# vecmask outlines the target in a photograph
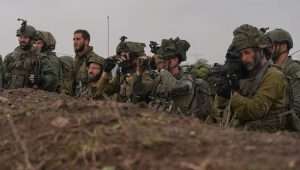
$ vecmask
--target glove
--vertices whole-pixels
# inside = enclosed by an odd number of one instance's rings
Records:
[[[105,59],[103,66],[104,73],[105,72],[110,73],[115,66],[116,65],[114,60],[110,58],[106,58],[108,59]]]
[[[34,74],[30,74],[28,78],[29,78],[29,82],[30,81],[32,85],[38,85],[40,82],[40,76]]]
[[[226,81],[221,81],[216,84],[216,92],[218,96],[223,97],[227,99],[229,99],[231,95],[231,89],[232,91],[230,84],[228,80],[224,80]]]

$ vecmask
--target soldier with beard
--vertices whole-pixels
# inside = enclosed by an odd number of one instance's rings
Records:
[[[253,26],[245,24],[237,28],[234,32],[234,37],[231,45],[239,52],[242,64],[246,69],[248,73],[248,77],[239,81],[223,84],[219,84],[217,88],[218,104],[219,109],[224,109],[224,99],[230,99],[228,105],[228,114],[224,114],[231,120],[229,124],[234,127],[240,127],[251,130],[258,130],[275,131],[285,129],[286,125],[288,111],[287,102],[287,82],[283,74],[278,66],[270,64],[267,59],[268,57],[268,49],[271,45],[267,39],[263,35],[263,33]]]
[[[78,96],[80,96],[82,91],[88,86],[89,80],[88,67],[90,63],[94,63],[91,61],[97,61],[104,60],[104,58],[99,56],[93,51],[93,47],[89,45],[90,41],[90,35],[88,31],[79,29],[74,32],[73,43],[75,52],[74,71],[73,75],[74,81],[74,85],[75,89],[73,91],[73,95]],[[102,68],[102,64],[100,64],[101,66]]]
[[[88,74],[88,83],[80,89],[81,90],[76,91],[76,96],[82,97],[86,97],[96,99],[102,99],[103,97],[97,93],[97,83],[99,80],[101,76],[102,72],[102,68],[104,60],[102,58],[98,57],[94,57],[89,60],[87,64],[88,64],[87,70]]]
[[[50,64],[46,60],[41,60],[39,52],[33,48],[33,44],[35,40],[36,34],[36,30],[33,26],[27,25],[26,20],[18,19],[22,21],[22,25],[21,28],[17,30],[17,34],[19,45],[13,52],[9,54],[5,57],[3,65],[4,75],[4,88],[10,89],[21,88],[35,88],[53,91],[53,89],[49,88],[49,84],[53,84],[53,76],[50,74],[54,71],[46,65]]]

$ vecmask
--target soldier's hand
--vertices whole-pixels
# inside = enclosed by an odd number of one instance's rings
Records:
[[[112,70],[115,66],[116,65],[114,60],[110,58],[106,58],[108,59],[105,59],[103,66],[104,73],[105,72],[107,72],[108,73],[112,71]]]
[[[40,76],[38,76],[34,74],[30,74],[28,78],[30,79],[28,80],[32,83],[30,84],[37,85],[38,85],[40,81]]]

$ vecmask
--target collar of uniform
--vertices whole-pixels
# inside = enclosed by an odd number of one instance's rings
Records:
[[[30,48],[29,50],[25,50],[23,49],[19,46],[17,47],[16,47],[14,51],[22,53],[30,52]]]
[[[281,65],[281,68],[284,70],[292,61],[292,59],[290,55],[287,60]]]
[[[81,57],[86,56],[89,52],[93,51],[93,47],[91,46],[90,46],[81,52],[76,53],[76,56]]]
[[[26,50],[22,49],[19,45],[18,48],[17,46],[13,52],[14,55],[16,56],[26,54],[24,55],[28,54],[31,55],[29,54],[33,53],[31,54],[36,53],[31,49]]]

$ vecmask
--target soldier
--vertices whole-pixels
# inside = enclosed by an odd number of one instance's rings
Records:
[[[89,77],[88,76],[88,71],[87,67],[91,60],[103,60],[103,58],[98,55],[93,51],[93,47],[89,45],[90,43],[90,35],[88,31],[79,29],[74,32],[73,43],[76,56],[75,55],[74,68],[74,80],[75,88],[73,91],[73,95],[79,95],[83,88],[87,87]]]
[[[23,20],[21,28],[17,30],[17,34],[19,45],[14,51],[6,56],[3,64],[4,70],[4,87],[9,89],[22,88],[37,88],[51,91],[53,90],[50,86],[55,78],[52,74],[54,70],[52,70],[47,61],[41,59],[38,52],[32,48],[36,35],[36,30],[33,26],[27,25],[27,21]]]
[[[53,74],[52,75],[45,73],[45,75],[48,76],[50,81],[45,85],[47,89],[51,89],[51,91],[55,91],[59,92],[60,91],[60,87],[62,83],[62,70],[60,62],[54,51],[56,43],[56,41],[54,37],[50,32],[42,31],[37,31],[36,41],[34,42],[34,46],[39,52],[40,50],[40,58],[42,65],[42,66],[46,66],[49,68],[41,69],[45,72],[47,72],[49,70],[55,70],[49,73]],[[49,63],[47,64],[42,64],[44,63]]]
[[[199,59],[193,66],[191,70],[192,75],[196,77],[197,78],[198,78],[202,79],[207,80],[207,79],[209,72],[210,66],[206,63],[208,62],[202,59]]]
[[[146,55],[144,50],[145,46],[144,43],[125,41],[128,37],[123,36],[120,43],[118,45],[116,51],[116,56],[110,57],[105,60],[104,67],[104,73],[102,78],[102,88],[106,83],[107,95],[111,96],[114,99],[121,102],[126,102],[131,101],[133,81],[133,76],[136,72],[137,68],[138,59]],[[110,82],[111,73],[112,69],[117,65],[116,69],[117,71],[115,76]]]
[[[267,36],[271,41],[273,45],[272,48],[272,56],[271,58],[275,64],[280,65],[282,68],[283,73],[284,73],[288,80],[289,86],[289,107],[295,111],[295,115],[294,113],[291,118],[291,125],[294,130],[300,131],[300,62],[295,60],[294,61],[290,55],[289,57],[289,52],[293,47],[293,40],[290,34],[290,33],[283,29],[276,29],[267,33]]]
[[[180,63],[186,60],[186,53],[190,46],[190,45],[187,41],[178,38],[174,39],[163,39],[160,47],[156,54],[162,59],[164,64],[162,64],[158,67],[162,67],[153,81],[152,86],[149,80],[143,78],[141,73],[137,73],[137,76],[134,88],[134,90],[137,94],[142,95],[150,96],[151,98],[150,105],[158,109],[165,111],[179,114],[184,115],[191,115],[196,116],[204,120],[209,113],[211,108],[211,103],[209,99],[209,88],[207,83],[203,80],[199,79],[195,79],[189,74],[184,74],[180,66]],[[150,90],[151,94],[148,94]]]
[[[94,57],[89,60],[87,64],[88,64],[87,70],[88,74],[88,82],[85,86],[81,88],[81,91],[77,91],[76,96],[85,97],[96,99],[103,99],[103,96],[99,95],[98,90],[97,82],[98,82],[101,76],[103,71],[103,67],[104,59],[103,59],[99,57]]]
[[[240,53],[241,62],[248,72],[248,78],[246,79],[232,81],[225,84],[219,84],[217,88],[218,101],[217,105],[220,109],[224,109],[226,105],[220,100],[230,99],[228,106],[229,110],[225,120],[226,124],[230,124],[235,127],[243,127],[250,130],[263,130],[272,131],[284,129],[286,125],[287,103],[287,93],[286,95],[287,83],[279,67],[275,65],[271,65],[266,58],[267,50],[270,46],[269,42],[257,28],[246,24],[237,28],[234,32],[234,37],[231,45]],[[230,123],[228,123],[230,118],[232,118]]]

